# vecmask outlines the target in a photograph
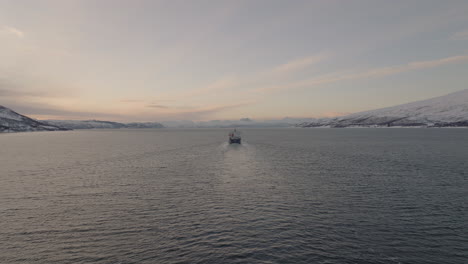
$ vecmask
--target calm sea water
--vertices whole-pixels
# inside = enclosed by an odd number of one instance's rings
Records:
[[[468,263],[468,129],[247,129],[243,131],[244,145],[227,145],[227,129],[197,129],[189,130],[161,129],[157,130],[107,130],[6,134],[0,135],[0,263],[413,263]]]

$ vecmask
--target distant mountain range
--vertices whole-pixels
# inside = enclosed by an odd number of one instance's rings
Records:
[[[160,123],[156,122],[152,122],[138,123],[137,122],[131,123],[121,123],[108,121],[90,120],[79,121],[73,120],[45,120],[44,123],[63,128],[70,129],[108,129],[131,128],[163,128],[164,126]]]
[[[468,127],[468,89],[439,97],[380,109],[356,113],[341,117],[316,119],[301,119],[287,118],[276,120],[257,121],[247,118],[243,118],[239,120],[217,120],[197,122],[191,121],[167,121],[162,124],[157,122],[135,123],[121,123],[108,121],[88,120],[84,121],[64,120],[51,120],[39,121],[17,113],[6,107],[0,106],[0,132],[47,131],[79,129],[107,129],[130,128],[161,128],[166,127],[201,128],[218,127],[222,128],[239,127],[288,127],[292,126],[303,127]]]
[[[35,120],[23,115],[19,114],[8,108],[0,106],[0,132],[13,132],[36,131],[48,131],[67,130],[67,129]]]
[[[302,119],[289,118],[285,118],[277,120],[256,120],[248,118],[242,118],[238,120],[221,120],[199,121],[182,120],[176,121],[165,121],[161,123],[166,127],[183,128],[255,128],[290,127],[296,124],[304,122],[314,121],[315,119],[308,118]]]
[[[297,125],[299,127],[396,127],[468,127],[468,89],[461,91],[430,99],[374,110],[351,114],[343,117],[318,119],[311,122],[304,122]]]
[[[85,129],[106,129],[129,128],[163,128],[164,126],[160,123],[155,122],[137,123],[138,122],[130,123],[122,123],[106,121],[90,120],[83,121],[67,120],[36,120],[20,114],[4,106],[0,106],[0,132],[17,132],[40,131],[57,131],[62,130]]]

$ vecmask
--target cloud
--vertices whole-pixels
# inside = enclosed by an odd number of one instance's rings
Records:
[[[25,88],[31,86],[36,86],[34,87],[40,86],[36,83],[31,85],[28,81],[22,79],[21,77],[16,77],[22,80],[17,81],[15,78],[7,77],[0,77],[0,98],[14,98],[18,100],[22,100],[26,98],[30,98],[34,97],[39,98],[39,97],[44,98],[55,98],[59,96],[58,94],[53,95],[50,90],[46,91],[42,88],[38,88],[34,90],[35,91]]]
[[[238,84],[239,84],[239,80],[236,77],[232,76],[226,76],[206,86],[193,90],[187,91],[182,94],[178,95],[184,97],[189,97],[200,96],[216,92],[217,91],[224,90],[232,87]]]
[[[165,109],[169,108],[168,106],[156,104],[150,104],[145,106],[151,108],[156,108]]]
[[[0,97],[9,97],[13,98],[15,97],[19,100],[30,99],[49,98],[53,98],[55,99],[75,96],[80,91],[80,87],[75,86],[75,85],[54,80],[51,78],[40,77],[34,73],[29,74],[6,67],[0,66]]]
[[[17,98],[17,99],[29,97],[53,97],[44,92],[26,91],[17,90],[9,89],[2,88],[0,87],[0,98]],[[0,80],[0,85],[1,87],[2,82]]]
[[[157,98],[146,101],[148,107],[162,108],[156,106],[161,106],[161,103],[176,102],[182,103],[187,101],[187,99],[192,99],[196,97],[203,97],[207,95],[215,95],[219,96],[220,93],[240,84],[243,80],[233,75],[222,77],[215,81],[204,86],[199,87],[194,89],[188,89],[180,91],[176,91],[158,94]],[[130,100],[126,102],[133,102]]]
[[[411,62],[407,64],[398,66],[379,68],[370,70],[360,73],[344,76],[344,79],[356,79],[369,78],[382,77],[395,74],[416,70],[423,69],[432,68],[449,64],[468,61],[468,55],[461,55],[455,56],[434,60],[424,61]]]
[[[66,118],[77,119],[85,119],[108,118],[119,118],[123,115],[105,113],[95,112],[75,111],[58,108],[54,106],[47,104],[41,103],[37,103],[12,101],[8,101],[3,105],[15,111],[24,115],[40,118],[43,116],[52,116],[57,117],[62,119]]]
[[[144,100],[132,99],[124,99],[120,100],[120,102],[125,103],[139,103],[144,102]]]
[[[208,95],[219,95],[221,92],[226,91],[235,87],[245,87],[254,85],[257,86],[262,83],[271,81],[275,77],[283,78],[282,74],[292,73],[296,71],[302,70],[310,66],[318,63],[324,60],[330,56],[330,54],[325,52],[314,55],[299,58],[277,66],[256,72],[240,76],[233,74],[227,75],[218,79],[207,85],[195,89],[174,93],[167,94],[162,96],[164,98],[170,98],[177,100]]]
[[[248,105],[254,104],[254,101],[250,101],[246,102],[242,102],[231,104],[215,105],[196,107],[184,106],[186,107],[177,107],[173,109],[174,110],[160,115],[165,119],[170,120],[170,119],[177,120],[175,119],[184,120],[206,120],[210,118],[214,115],[228,110],[234,109]]]
[[[200,120],[204,119],[208,116],[212,115],[216,113],[231,109],[237,108],[243,106],[249,105],[255,103],[252,101],[247,102],[243,102],[234,104],[220,105],[207,106],[199,107],[187,107],[179,108],[176,111],[168,113],[164,113],[164,118],[166,119],[170,118],[175,119],[183,119]]]
[[[318,85],[332,83],[345,80],[353,80],[374,78],[378,78],[392,75],[416,70],[432,68],[449,64],[465,62],[468,62],[468,55],[460,55],[440,59],[424,61],[418,61],[396,66],[385,67],[365,70],[365,71],[350,73],[334,73],[320,76],[310,79],[283,85],[277,85],[266,87],[258,88],[252,91],[261,93],[292,89],[296,88],[316,86]]]
[[[16,28],[7,26],[3,26],[0,30],[0,32],[3,32],[8,34],[13,35],[19,38],[24,38],[25,34],[25,33],[20,30]]]
[[[325,53],[321,53],[321,54],[305,57],[293,60],[284,64],[280,65],[276,67],[271,70],[271,73],[276,74],[282,74],[297,71],[318,63],[329,57],[329,55]]]
[[[456,32],[456,33],[452,35],[451,39],[456,40],[468,40],[468,30],[464,31]]]

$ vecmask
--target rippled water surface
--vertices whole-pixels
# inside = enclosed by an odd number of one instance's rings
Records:
[[[199,129],[189,130],[161,129],[157,130],[107,130],[6,134],[0,135],[0,263],[468,263],[468,129],[247,129],[243,131],[245,144],[227,145],[227,129]]]

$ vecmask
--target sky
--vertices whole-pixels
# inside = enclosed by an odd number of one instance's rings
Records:
[[[395,105],[442,95],[468,88],[468,1],[462,0],[306,0],[189,0],[0,0],[0,104],[37,119],[95,119],[119,121],[147,121],[237,119],[243,118],[262,119],[329,117]]]

